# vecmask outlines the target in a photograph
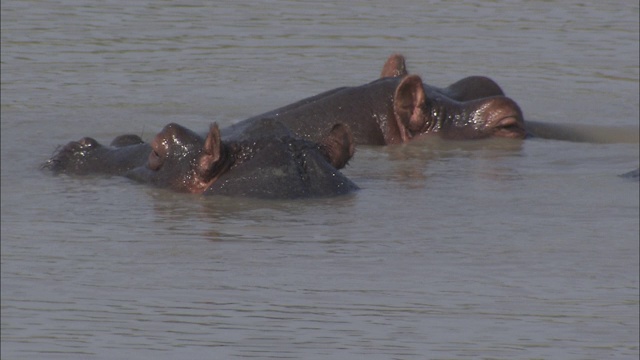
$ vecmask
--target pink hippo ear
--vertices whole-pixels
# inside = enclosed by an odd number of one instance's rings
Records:
[[[197,164],[196,173],[201,177],[200,181],[208,181],[217,175],[215,169],[220,168],[216,165],[223,162],[222,159],[223,146],[221,140],[219,126],[214,122],[211,126],[203,147],[203,150],[198,160]]]
[[[421,78],[416,75],[410,75],[403,79],[396,89],[394,96],[394,110],[400,131],[405,142],[411,137],[411,133],[415,133],[419,131],[425,126],[427,121],[426,112],[426,97]]]
[[[404,56],[396,53],[391,55],[387,60],[384,65],[380,76],[381,78],[390,77],[405,77],[408,73],[406,67],[405,60]]]
[[[353,137],[350,128],[345,124],[341,123],[334,125],[329,134],[322,139],[319,144],[320,150],[330,163],[337,169],[343,168],[352,157],[355,151]]]

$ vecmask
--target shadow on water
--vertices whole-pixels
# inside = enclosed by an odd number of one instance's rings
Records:
[[[591,125],[575,124],[557,124],[535,121],[527,121],[527,129],[530,135],[537,138],[552,140],[599,144],[640,144],[640,129],[633,127],[623,127]],[[640,179],[639,172],[639,168],[619,175],[620,177],[633,180]]]
[[[155,220],[159,228],[163,228],[172,233],[195,234],[199,237],[215,242],[224,241],[261,241],[267,238],[278,239],[281,234],[275,231],[266,232],[265,224],[292,221],[296,223],[303,222],[313,223],[322,221],[326,214],[350,212],[357,199],[358,193],[350,194],[327,198],[293,199],[282,200],[249,198],[245,197],[211,196],[177,193],[165,189],[147,188]]]
[[[640,181],[640,168],[638,168],[636,169],[623,174],[619,175],[620,177],[631,180]]]
[[[437,169],[442,165],[452,161],[459,161],[469,160],[468,165],[478,168],[468,168],[460,169],[460,173],[467,173],[470,169],[477,176],[503,179],[519,175],[513,173],[513,168],[502,166],[503,160],[521,156],[523,147],[523,141],[502,138],[468,141],[457,141],[443,140],[437,137],[426,136],[404,145],[386,147],[385,150],[392,165],[392,169],[389,173],[394,176],[393,180],[399,183],[411,183],[410,187],[425,187],[428,182],[424,181],[431,176],[440,176],[444,174]],[[455,172],[446,174],[455,177]]]
[[[640,129],[633,127],[621,127],[577,124],[557,124],[535,121],[527,121],[526,124],[528,131],[532,136],[545,139],[570,141],[573,142],[581,142],[605,144],[614,143],[625,143],[636,144],[640,143]]]

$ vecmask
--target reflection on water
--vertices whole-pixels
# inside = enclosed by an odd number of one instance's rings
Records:
[[[385,152],[394,166],[389,172],[394,180],[413,184],[423,188],[429,183],[425,181],[428,176],[439,173],[429,167],[434,163],[439,164],[454,161],[458,162],[462,159],[469,159],[469,164],[464,169],[460,169],[460,173],[466,174],[471,173],[475,176],[492,178],[497,181],[519,176],[513,169],[501,165],[501,160],[522,156],[523,142],[519,140],[505,139],[490,139],[475,141],[449,141],[427,136],[402,146],[387,147],[379,150]],[[456,176],[453,172],[448,172],[448,176]]]
[[[638,5],[614,6],[605,2],[469,2],[419,1],[311,4],[300,1],[176,3],[62,1],[54,2],[6,1],[2,3],[2,197],[2,283],[2,359],[164,358],[429,359],[491,358],[614,359],[638,358],[639,183],[616,176],[638,167]],[[170,121],[204,132],[214,120],[222,126],[332,88],[366,83],[376,78],[385,59],[394,51],[405,54],[409,70],[435,86],[444,86],[470,75],[490,75],[522,108],[526,118],[577,125],[576,129],[619,129],[634,142],[575,143],[545,139],[448,142],[428,137],[400,147],[360,147],[344,171],[362,190],[340,198],[280,201],[194,196],[141,186],[123,178],[51,176],[38,168],[57,146],[89,134],[103,143],[122,133],[136,133],[146,140]]]

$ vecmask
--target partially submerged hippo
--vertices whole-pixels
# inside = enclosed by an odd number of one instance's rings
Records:
[[[135,136],[124,136],[115,139],[111,146],[103,146],[93,139],[87,138],[67,144],[43,166],[57,173],[84,174],[98,173],[124,176],[145,183],[182,192],[265,198],[296,198],[341,195],[357,190],[357,186],[337,170],[345,166],[354,153],[353,141],[349,128],[338,123],[317,143],[293,137],[287,128],[276,120],[264,119],[254,123],[244,136],[234,141],[222,141],[217,124],[213,124],[205,138],[177,124],[169,124],[149,143],[145,143]]]
[[[177,124],[168,124],[151,143],[152,149],[147,166],[139,167],[127,173],[127,177],[184,192],[267,198],[293,198],[344,194],[356,190],[356,186],[336,169],[344,167],[354,152],[352,137],[348,127],[341,124],[335,125],[321,141],[315,143],[293,137],[281,123],[271,119],[264,119],[248,129],[244,139],[222,142],[217,124],[212,125],[206,139]]]
[[[446,139],[480,139],[494,136],[521,139],[526,136],[522,113],[518,105],[504,94],[497,84],[486,77],[474,77],[466,78],[444,89],[427,86],[418,75],[407,75],[403,56],[394,54],[383,67],[382,78],[362,86],[337,88],[272,111],[244,120],[223,130],[224,137],[233,137],[244,132],[247,127],[266,116],[279,120],[297,135],[316,141],[336,123],[345,123],[352,129],[355,144],[380,145],[403,143],[423,134],[437,134]]]

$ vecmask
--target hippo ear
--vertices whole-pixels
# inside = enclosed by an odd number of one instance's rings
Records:
[[[320,141],[319,146],[320,150],[328,161],[337,169],[343,168],[351,158],[355,151],[353,137],[350,128],[345,124],[341,123],[334,125],[329,134]]]
[[[217,164],[221,162],[222,146],[220,131],[217,123],[213,123],[210,127],[210,129],[204,144],[203,150],[198,160],[196,173],[203,177],[205,182],[215,175],[217,175],[212,173]]]
[[[406,69],[405,59],[403,55],[399,54],[392,54],[387,60],[384,65],[380,76],[381,78],[390,77],[405,77],[408,73]]]
[[[396,89],[394,96],[394,110],[401,133],[403,133],[403,140],[408,140],[409,135],[406,131],[407,129],[411,134],[420,131],[425,125],[427,121],[426,114],[426,97],[421,78],[416,75],[410,75],[403,79]]]

